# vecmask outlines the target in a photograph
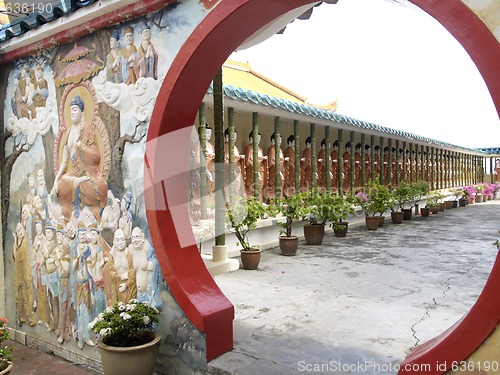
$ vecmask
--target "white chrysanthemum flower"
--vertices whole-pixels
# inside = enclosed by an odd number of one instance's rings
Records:
[[[124,313],[122,317],[124,321],[125,320],[128,320],[132,318],[132,316],[130,314],[126,313]]]
[[[112,306],[108,306],[105,310],[106,313],[112,313],[113,311],[114,310]]]
[[[144,324],[147,325],[151,322],[151,320],[149,316],[144,316],[143,319]]]
[[[118,308],[120,311],[124,311],[126,309],[126,305],[122,302],[119,302],[118,304]]]

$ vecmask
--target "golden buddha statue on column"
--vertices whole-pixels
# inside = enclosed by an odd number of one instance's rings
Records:
[[[285,179],[284,178],[284,155],[281,149],[281,135],[276,142],[276,135],[277,134],[273,133],[270,138],[271,144],[267,150],[267,154],[268,176],[266,186],[264,190],[264,201],[276,198],[276,181],[275,177],[276,171],[276,147],[280,148],[279,149],[280,161],[280,170],[279,187],[281,192],[283,191]]]
[[[351,142],[346,142],[344,152],[342,157],[343,161],[343,174],[344,178],[343,183],[343,191],[347,193],[350,189],[351,183]]]
[[[295,135],[290,135],[287,139],[288,147],[285,149],[284,154],[283,171],[284,169],[284,188],[283,190],[284,196],[293,196],[295,193]]]
[[[253,147],[254,141],[253,136],[253,132],[251,131],[248,136],[249,140],[249,144],[245,147],[245,191],[248,199],[254,195],[254,160]],[[261,202],[262,200],[262,195],[263,187],[265,186],[267,177],[267,165],[266,161],[267,157],[263,155],[263,151],[259,144],[260,144],[261,133],[259,133],[255,141],[258,146],[258,158],[257,162],[258,166],[259,186],[260,193],[259,194]]]
[[[332,177],[331,182],[331,186],[334,191],[337,191],[339,188],[338,161],[339,154],[338,151],[338,142],[336,139],[332,145],[332,151],[330,155],[331,169]]]
[[[311,141],[311,137],[307,137],[305,141],[305,147],[303,151],[302,150],[302,155],[300,163],[300,187],[301,191],[307,191],[311,190],[312,186],[312,152],[311,148],[312,144]]]

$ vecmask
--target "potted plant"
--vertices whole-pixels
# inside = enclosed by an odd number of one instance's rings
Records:
[[[437,214],[439,212],[440,202],[440,201],[443,197],[442,193],[436,192],[428,196],[427,200],[426,207],[428,207],[433,214]]]
[[[490,189],[491,193],[491,199],[496,199],[497,194],[500,189],[500,185],[496,184],[489,184]]]
[[[476,194],[476,189],[475,185],[471,185],[473,184],[467,186],[467,190],[469,195],[468,202],[470,204],[475,204],[476,202],[476,198],[477,192]]]
[[[291,256],[296,255],[298,247],[298,236],[292,235],[292,225],[294,222],[303,218],[306,211],[304,203],[302,200],[302,196],[300,193],[292,196],[272,200],[268,210],[271,216],[275,216],[280,213],[285,219],[285,221],[279,221],[278,224],[281,227],[279,239],[279,244],[282,255]]]
[[[303,226],[305,240],[308,245],[320,245],[324,237],[326,223],[328,220],[327,192],[323,193],[316,189],[300,193],[299,194],[304,204],[304,210],[302,220],[307,222]]]
[[[355,200],[357,205],[361,207],[365,216],[365,220],[366,226],[368,230],[376,230],[378,227],[378,217],[375,217],[375,212],[371,209],[371,205],[370,196],[363,192],[358,192],[355,196]]]
[[[412,197],[413,205],[415,208],[415,213],[418,214],[419,212],[419,201],[423,199],[429,192],[429,184],[427,181],[423,180],[419,180],[412,184]]]
[[[226,203],[226,225],[229,231],[235,234],[239,244],[242,248],[240,252],[243,268],[247,270],[254,270],[258,268],[261,256],[261,251],[259,248],[250,245],[247,234],[251,230],[256,228],[256,224],[258,220],[264,218],[266,214],[266,209],[256,198],[252,197],[250,199],[240,198],[241,199],[233,204]]]
[[[104,375],[133,375],[137,374],[152,375],[154,371],[160,338],[159,334],[155,332],[159,311],[145,303],[132,299],[127,303],[119,302],[112,306],[107,307],[104,312],[100,313],[89,325],[89,329],[93,330],[99,336],[98,343],[100,350]]]
[[[463,186],[462,189],[462,196],[459,200],[459,206],[463,207],[470,203],[474,202],[475,191],[473,185],[468,185],[470,186]]]
[[[412,210],[412,206],[409,204],[412,200],[414,195],[414,189],[412,185],[403,180],[396,187],[393,192],[394,201],[398,207],[399,207],[400,211],[404,213],[403,218],[405,220],[411,219]]]
[[[0,375],[5,375],[9,374],[13,366],[12,359],[12,351],[15,349],[11,346],[3,346],[2,341],[9,339],[9,333],[5,324],[9,321],[5,318],[3,316],[0,320]]]
[[[493,195],[492,188],[494,185],[495,184],[484,184],[486,185],[483,191],[483,202],[484,200],[484,199],[489,200],[493,199]]]
[[[485,189],[486,185],[482,183],[478,184],[477,183],[474,187],[475,195],[475,203],[479,203],[483,202],[483,193]]]
[[[452,188],[450,191],[454,198],[452,202],[452,208],[456,208],[458,206],[459,200],[462,197],[463,193],[463,189],[461,188]]]
[[[394,202],[393,197],[388,187],[380,184],[378,179],[369,181],[370,193],[370,198],[372,202],[372,209],[379,219],[379,227],[383,226],[385,219],[383,215],[387,210],[393,206]]]
[[[379,183],[377,179],[371,179],[368,183],[369,192],[367,193],[360,192],[355,195],[355,203],[361,206],[365,215],[365,220],[368,230],[375,230],[379,227],[380,219],[379,219],[392,203],[391,194],[387,188]]]
[[[346,220],[349,214],[354,213],[354,197],[351,195],[346,196],[339,194],[336,192],[329,192],[327,205],[328,209],[328,221],[335,234],[336,237],[346,237],[348,229],[348,224],[349,224]]]
[[[324,237],[325,229],[325,225],[329,222],[331,227],[341,236],[346,236],[348,223],[344,221],[350,213],[354,211],[349,197],[345,197],[335,192],[329,191],[324,192],[314,189],[315,190],[300,193],[300,197],[304,204],[304,217],[301,219],[307,221],[304,225],[304,236],[307,244],[314,245],[320,245]]]
[[[428,207],[424,207],[420,208],[420,213],[422,217],[428,217],[430,214],[430,208]]]

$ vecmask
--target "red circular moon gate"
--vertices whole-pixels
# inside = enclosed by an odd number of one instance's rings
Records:
[[[152,239],[163,273],[176,300],[194,325],[206,335],[206,358],[210,360],[232,349],[234,307],[217,286],[204,265],[196,245],[181,246],[178,228],[191,228],[187,212],[181,214],[176,203],[181,202],[185,193],[187,175],[169,169],[178,169],[176,161],[165,162],[165,148],[172,145],[167,139],[194,123],[199,106],[213,77],[228,56],[246,39],[263,26],[288,11],[313,2],[309,0],[221,0],[192,33],[176,57],[162,85],[150,124],[145,161],[145,190],[147,213]],[[500,301],[495,292],[500,289],[500,259],[497,259],[489,279],[480,297],[467,315],[440,336],[419,347],[402,363],[400,373],[418,373],[419,364],[451,363],[463,360],[482,344],[500,321]],[[500,108],[500,45],[493,35],[472,11],[459,0],[410,0],[442,23],[466,49],[480,71],[488,87],[498,112]],[[186,136],[183,144],[173,143],[180,150],[187,150],[190,146]],[[431,366],[430,374],[442,373],[444,369],[438,369]],[[184,158],[179,155],[179,163]]]

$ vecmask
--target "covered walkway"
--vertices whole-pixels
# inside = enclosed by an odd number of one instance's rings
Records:
[[[373,232],[366,229],[360,216],[358,225],[351,226],[347,238],[335,238],[330,231],[322,246],[308,246],[302,241],[297,257],[282,257],[278,248],[264,252],[258,271],[242,271],[216,276],[216,282],[235,306],[234,337],[234,350],[209,363],[212,374],[289,374],[298,373],[397,374],[397,367],[413,347],[442,333],[470,310],[482,290],[497,255],[497,248],[491,244],[498,238],[500,215],[500,199],[483,203],[450,209],[428,218],[418,216],[397,226],[387,219],[384,227]]]

